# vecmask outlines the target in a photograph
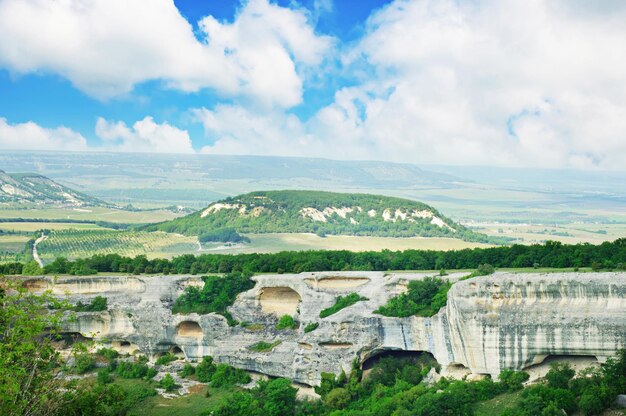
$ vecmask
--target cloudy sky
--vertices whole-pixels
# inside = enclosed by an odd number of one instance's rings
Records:
[[[0,0],[0,150],[13,149],[317,156],[338,159],[368,159],[418,163],[556,167],[626,170],[626,2],[619,0],[431,0],[234,0]]]

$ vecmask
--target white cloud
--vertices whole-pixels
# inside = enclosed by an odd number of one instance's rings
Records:
[[[130,92],[136,84],[150,80],[163,80],[167,86],[187,92],[210,88],[225,96],[243,96],[266,105],[291,106],[301,102],[303,81],[299,67],[314,66],[321,62],[331,43],[330,38],[316,35],[308,22],[305,10],[283,8],[263,0],[251,0],[245,3],[232,23],[220,22],[211,17],[203,18],[199,24],[202,42],[195,38],[191,25],[180,15],[172,0],[156,0],[148,2],[141,0],[0,0],[0,38],[7,40],[0,43],[0,65],[18,74],[41,72],[57,73],[70,80],[75,86],[93,96],[107,98]]]
[[[23,123],[13,124],[9,124],[6,119],[0,117],[0,149],[14,150],[18,149],[31,150],[57,150],[78,151],[87,149],[87,143],[84,137],[78,133],[66,127],[60,127],[52,129],[44,128],[31,121]]]
[[[594,167],[623,169],[626,157],[626,11],[623,2],[607,9],[581,2],[492,0],[473,2],[413,0],[397,0],[370,18],[365,35],[357,46],[345,52],[344,62],[349,73],[368,74],[359,85],[338,89],[333,103],[322,109],[308,121],[300,123],[285,114],[258,114],[236,107],[220,106],[214,111],[202,111],[205,128],[216,144],[206,149],[215,152],[316,155],[336,158],[381,159],[419,163],[439,163],[588,168]]]
[[[601,10],[582,12],[574,3],[534,1],[524,2],[492,0],[469,2],[416,0],[403,2],[398,0],[371,18],[368,24],[368,32],[351,56],[363,56],[366,62],[374,67],[375,77],[362,85],[340,91],[335,102],[318,115],[323,125],[341,129],[386,159],[422,162],[555,166],[623,168],[626,157],[626,49],[622,46],[626,35],[626,15],[623,8],[608,14]],[[359,112],[352,109],[357,103],[362,108]]]
[[[104,143],[103,149],[125,152],[177,153],[192,153],[194,152],[188,132],[177,128],[165,123],[161,124],[155,123],[152,117],[147,117],[134,123],[131,129],[124,122],[111,122],[99,117],[96,124],[96,134]]]

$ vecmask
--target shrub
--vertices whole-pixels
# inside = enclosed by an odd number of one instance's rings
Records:
[[[514,391],[519,390],[523,388],[523,383],[529,379],[529,374],[525,372],[510,370],[506,369],[501,372],[499,376],[499,380],[506,386],[509,391]]]
[[[339,387],[341,388],[335,388],[328,393],[325,398],[324,401],[330,408],[335,409],[341,409],[345,408],[349,404],[351,400],[351,396],[347,389]]]
[[[179,387],[175,382],[174,378],[172,377],[170,373],[166,373],[159,383],[160,387],[166,390],[167,391],[172,391]]]
[[[260,341],[248,347],[249,351],[262,352],[268,352],[272,350],[274,348],[282,342],[278,340],[271,343],[269,343],[264,341]]]
[[[73,371],[79,374],[82,374],[87,372],[94,368],[95,364],[95,360],[93,356],[86,352],[75,354],[74,359]]]
[[[115,369],[115,373],[122,378],[129,379],[138,379],[142,378],[148,380],[154,377],[157,373],[155,369],[148,366],[140,361],[135,363],[131,362],[119,362]]]
[[[343,297],[341,296],[337,297],[334,305],[321,311],[319,315],[321,319],[334,314],[345,308],[346,308],[360,301],[368,300],[368,298],[360,296],[356,293],[351,293]]]
[[[97,296],[88,304],[83,304],[80,300],[74,308],[74,311],[79,312],[94,312],[103,311],[107,309],[107,298],[102,296]]]
[[[569,381],[575,376],[575,372],[568,363],[562,363],[558,362],[550,364],[550,369],[545,376],[549,386],[555,388],[560,388],[567,389],[569,385]]]
[[[375,312],[385,316],[402,317],[406,317],[416,315],[428,317],[437,313],[447,302],[447,293],[452,284],[435,277],[427,277],[423,279],[411,281],[408,285],[407,292],[391,298],[386,305],[380,307]]]
[[[199,236],[198,239],[201,243],[210,242],[235,242],[233,243],[242,242],[248,243],[251,241],[248,237],[240,235],[235,229],[231,228],[221,228],[204,233]]]
[[[194,366],[188,363],[187,363],[182,367],[184,368],[180,371],[180,375],[182,378],[186,378],[196,373],[196,370]]]
[[[200,382],[207,383],[211,381],[211,378],[215,372],[216,367],[211,356],[205,356],[201,362],[196,366],[195,372],[197,377]]]
[[[97,354],[104,357],[105,358],[110,361],[116,359],[119,355],[119,353],[115,350],[108,348],[102,348],[98,350],[97,349]]]
[[[225,364],[217,364],[215,371],[211,378],[211,386],[217,388],[229,386],[232,386],[236,384],[245,384],[250,383],[251,379],[249,375],[246,371],[239,369],[233,367]]]
[[[98,370],[97,377],[97,382],[100,384],[106,384],[111,383],[112,379],[109,372],[108,368],[102,368]]]
[[[276,326],[276,328],[280,330],[287,329],[296,329],[298,326],[293,317],[289,315],[283,315],[279,320],[279,321]]]
[[[305,326],[304,331],[306,333],[311,332],[318,328],[319,327],[319,323],[315,322],[311,322]]]
[[[155,364],[158,365],[166,365],[173,361],[177,360],[176,356],[168,352],[157,359]]]

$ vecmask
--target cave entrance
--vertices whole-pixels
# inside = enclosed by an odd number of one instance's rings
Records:
[[[261,291],[259,298],[261,308],[264,313],[273,313],[279,316],[286,315],[290,315],[292,316],[298,314],[298,307],[301,300],[301,297],[298,292],[288,287],[263,287]]]
[[[366,354],[364,359],[361,364],[361,368],[363,371],[363,378],[366,378],[371,372],[373,368],[383,360],[387,359],[406,360],[407,363],[416,364],[433,367],[439,370],[440,366],[432,354],[425,351],[416,351],[398,350],[384,349],[382,350],[376,350]]]
[[[75,332],[65,332],[58,334],[49,336],[52,340],[53,344],[56,349],[64,349],[68,348],[77,343],[87,343],[93,341],[93,338],[85,337],[81,333]]]
[[[169,351],[170,353],[180,359],[185,359],[185,355],[182,349],[178,346],[173,346]]]
[[[176,335],[180,337],[192,338],[201,339],[203,338],[203,332],[198,322],[192,321],[184,321],[180,322],[176,328]]]
[[[577,372],[589,367],[600,367],[600,361],[596,356],[590,355],[536,355],[532,364],[524,368],[523,371],[527,372],[530,376],[530,381],[536,380],[545,376],[550,369],[551,364],[560,362],[569,364],[571,368]]]

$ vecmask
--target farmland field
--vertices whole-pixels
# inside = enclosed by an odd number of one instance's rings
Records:
[[[150,258],[169,257],[186,253],[193,253],[198,251],[197,238],[159,232],[118,231],[102,229],[98,230],[64,230],[52,231],[45,240],[38,245],[38,254],[46,264],[58,257],[65,257],[69,259],[73,259],[91,256],[95,254],[110,254],[114,253],[126,256],[133,256],[145,254]]]
[[[25,259],[24,252],[26,244],[31,238],[31,237],[23,235],[0,235],[0,263],[5,262],[23,261]]]
[[[51,230],[78,229],[76,230],[99,229],[105,229],[95,224],[87,223],[67,223],[45,222],[0,222],[0,230],[19,232],[35,232],[42,229]]]
[[[144,211],[129,211],[98,207],[83,208],[85,209],[71,208],[22,209],[0,209],[0,218],[7,219],[17,218],[32,219],[63,220],[67,219],[91,221],[102,221],[118,223],[147,223],[158,222],[172,219],[179,216],[168,210]]]

